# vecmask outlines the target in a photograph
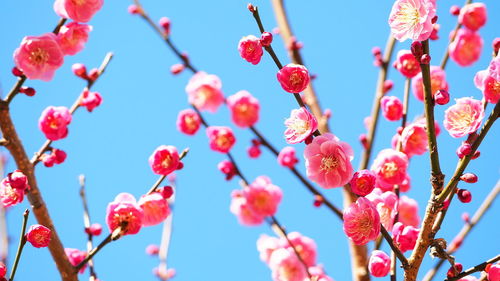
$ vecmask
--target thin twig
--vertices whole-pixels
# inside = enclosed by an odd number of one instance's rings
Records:
[[[484,271],[486,267],[488,264],[492,264],[500,260],[500,255],[498,255],[486,261],[468,269],[465,271],[464,271],[456,276],[451,278],[445,279],[445,281],[454,281],[462,278],[476,272],[480,271]]]
[[[29,213],[30,213],[28,209],[26,209],[23,215],[23,219],[20,237],[19,238],[19,242],[18,247],[14,261],[13,267],[12,267],[9,279],[9,281],[13,281],[14,279],[15,274],[17,270],[18,264],[19,263],[22,252],[23,249],[27,241],[25,235],[26,229]]]
[[[91,222],[89,210],[86,198],[85,189],[85,177],[83,174],[79,176],[80,192],[79,192],[81,199],[83,207],[83,216],[84,226],[87,233],[87,252],[90,252],[93,248],[93,236],[91,232],[88,230],[90,230]],[[88,262],[89,265],[90,277],[93,280],[97,279],[97,275],[95,271],[94,264],[92,259],[91,258]]]

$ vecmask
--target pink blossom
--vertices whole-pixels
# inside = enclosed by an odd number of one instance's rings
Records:
[[[393,5],[389,18],[389,23],[392,35],[399,41],[404,41],[408,39],[415,41],[423,41],[429,38],[433,29],[433,23],[432,21],[436,14],[435,4],[431,1],[427,0],[397,0]]]
[[[414,248],[419,234],[420,230],[412,226],[404,226],[400,221],[394,224],[392,231],[394,241],[398,246],[403,253]]]
[[[399,221],[403,223],[404,225],[408,225],[416,227],[418,227],[420,223],[420,217],[418,211],[418,205],[417,201],[405,195],[404,195],[399,198],[398,212],[399,220]]]
[[[143,215],[142,226],[151,226],[156,225],[162,222],[167,218],[170,213],[170,209],[166,199],[159,193],[155,192],[150,194],[142,196],[139,200],[138,205],[142,209],[144,216]]]
[[[399,98],[398,98],[394,96],[383,96],[380,102],[381,104],[382,113],[387,120],[392,121],[397,121],[401,119],[403,114],[403,105]]]
[[[379,214],[380,220],[383,226],[387,229],[392,229],[394,221],[395,215],[395,211],[397,206],[398,198],[394,192],[390,191],[383,192],[377,188],[373,190],[373,192],[369,194],[365,197],[372,202],[373,206],[375,206]]]
[[[353,174],[353,169],[350,161],[353,159],[353,151],[351,147],[348,143],[340,141],[336,136],[330,133],[326,133],[321,136],[315,137],[311,144],[307,145],[304,152],[304,156],[306,159],[306,171],[308,178],[325,188],[339,187],[344,185],[349,182]]]
[[[168,17],[161,17],[158,22],[158,23],[163,29],[165,35],[170,35],[171,21]]]
[[[24,198],[24,191],[19,189],[13,188],[10,184],[6,183],[4,178],[0,183],[0,201],[4,208],[16,205],[22,202]]]
[[[294,167],[299,161],[296,156],[296,152],[294,147],[288,146],[282,149],[279,153],[277,159],[278,163],[282,166],[287,167],[291,169],[295,168]]]
[[[308,237],[304,236],[298,232],[291,232],[287,234],[288,240],[285,237],[280,238],[280,244],[282,248],[288,248],[293,251],[293,249],[288,241],[289,240],[293,245],[303,261],[308,267],[316,265],[317,248],[316,244],[314,240]]]
[[[428,149],[428,142],[426,128],[425,124],[422,122],[416,122],[409,125],[407,125],[401,134],[401,144],[402,150],[408,157],[412,157],[414,155],[421,155],[425,153]]]
[[[84,106],[90,112],[91,112],[102,103],[102,96],[97,92],[91,92],[87,90],[83,90],[82,97],[80,101],[80,106]]]
[[[261,235],[257,241],[257,250],[259,251],[260,255],[260,259],[267,264],[269,263],[272,253],[277,249],[281,248],[280,241],[278,238],[270,236],[264,234],[262,235]]]
[[[242,195],[246,200],[248,207],[253,213],[264,217],[268,216],[272,216],[276,213],[278,205],[281,201],[282,197],[282,193],[281,189],[277,186],[272,184],[270,179],[265,176],[258,176],[256,180],[247,186],[243,190]]]
[[[488,271],[488,280],[491,281],[500,281],[500,263],[492,264]]]
[[[160,175],[167,175],[171,173],[176,170],[179,165],[180,161],[178,152],[175,146],[167,145],[162,145],[157,148],[149,158],[149,163],[154,173]]]
[[[487,20],[487,12],[486,7],[484,3],[478,3],[474,3],[468,4],[464,6],[460,9],[458,20],[460,24],[473,31],[477,30],[484,26]]]
[[[274,281],[303,281],[307,277],[307,273],[303,265],[298,258],[294,251],[290,249],[281,248],[274,251],[271,256],[269,264],[272,271],[272,276]]]
[[[188,135],[194,135],[199,130],[201,123],[201,119],[199,115],[192,109],[187,109],[180,111],[177,118],[177,129],[181,132]]]
[[[86,257],[87,256],[87,252],[72,248],[65,248],[64,251],[68,258],[70,263],[74,266],[76,266],[82,262]],[[87,266],[87,264],[85,264],[79,271],[80,274],[82,274],[85,270]]]
[[[239,42],[238,46],[238,50],[241,57],[247,61],[255,65],[259,63],[263,54],[263,51],[260,39],[253,35],[250,35],[243,37]]]
[[[264,221],[265,217],[259,214],[254,213],[252,209],[250,209],[246,199],[243,195],[241,190],[235,190],[231,193],[232,201],[231,199],[230,211],[237,217],[240,224],[248,226],[253,226],[261,224]]]
[[[231,128],[222,126],[211,126],[206,129],[207,135],[209,139],[209,144],[211,149],[218,152],[224,153],[228,153],[234,145],[236,141],[235,137]]]
[[[380,151],[370,169],[376,174],[377,178],[377,182],[381,182],[383,184],[390,185],[401,184],[406,177],[406,172],[408,165],[408,157],[404,153],[397,151],[393,149],[385,149]]]
[[[390,258],[385,252],[378,250],[374,250],[371,254],[368,267],[371,274],[375,277],[385,277],[389,272],[391,266],[391,262]]]
[[[2,262],[0,262],[0,278],[6,277],[5,276],[7,272],[7,269],[5,264]],[[8,279],[3,278],[6,280]]]
[[[299,109],[293,109],[289,118],[285,120],[285,125],[287,128],[284,133],[287,143],[292,144],[300,143],[310,136],[313,132],[317,130],[318,123],[315,117],[304,107],[300,107]]]
[[[367,199],[363,197],[359,197],[357,200],[344,210],[343,216],[344,220],[343,227],[345,234],[357,245],[363,245],[376,238],[380,232],[380,217],[374,205]]]
[[[412,78],[417,75],[421,71],[419,62],[415,57],[410,50],[400,50],[397,55],[396,62],[395,60],[394,66],[401,74],[408,78]]]
[[[158,245],[152,244],[151,244],[147,246],[145,251],[146,253],[147,254],[152,256],[157,255],[158,255],[159,251],[159,249]]]
[[[500,55],[498,55],[490,62],[488,69],[480,71],[475,75],[474,82],[476,87],[482,91],[487,102],[495,104],[500,100]]]
[[[443,123],[445,128],[449,133],[452,137],[457,138],[465,136],[476,131],[479,127],[484,117],[484,109],[481,101],[468,97],[464,97],[456,100],[456,104],[448,108],[445,112],[444,122]]]
[[[56,39],[56,36],[52,33],[47,33],[40,36],[27,36],[23,38],[21,43],[14,53],[14,60],[17,68],[21,70],[28,79],[40,79],[44,81],[50,81],[53,77],[56,70],[63,64],[64,60],[62,51]]]
[[[92,29],[92,26],[85,24],[81,24],[74,22],[69,23],[69,24],[62,26],[57,36],[57,41],[59,44],[64,55],[74,55],[79,52],[83,49],[86,42],[88,41],[89,33]]]
[[[121,232],[124,235],[129,235],[138,233],[141,228],[143,221],[144,214],[142,209],[138,205],[134,196],[128,193],[121,193],[116,196],[114,201],[108,204],[107,208],[106,217],[106,221],[111,233],[112,232],[119,227],[122,227]]]
[[[483,45],[483,40],[481,36],[476,32],[461,28],[457,32],[455,39],[449,46],[449,54],[451,59],[461,66],[468,66],[472,64],[477,61],[480,57]]]
[[[103,4],[103,0],[56,0],[54,3],[54,11],[60,16],[64,18],[69,18],[77,22],[86,22],[90,21],[93,16],[96,12],[100,10]]]
[[[197,108],[202,111],[216,112],[219,107],[224,101],[222,90],[221,92],[222,85],[221,81],[218,76],[214,75],[210,75],[204,72],[200,71],[193,75],[189,81],[186,87],[186,91],[188,95],[189,102]]]
[[[286,92],[293,93],[299,93],[303,91],[308,85],[310,79],[308,71],[306,67],[302,65],[296,64],[290,63],[292,64],[285,65],[277,74],[277,78],[282,87]]]
[[[23,191],[26,191],[30,189],[30,187],[28,183],[28,179],[26,175],[19,170],[15,170],[14,172],[8,174],[6,178],[4,179],[13,187],[11,188],[19,189]]]
[[[446,80],[446,75],[444,71],[437,66],[430,66],[431,86],[431,94],[433,94],[437,91],[442,89],[448,91],[448,84]],[[421,101],[424,101],[424,89],[422,76],[421,72],[412,79],[412,90],[415,97]]]
[[[350,182],[351,190],[356,194],[362,196],[368,195],[371,191],[372,192],[375,187],[376,178],[372,171],[366,170],[361,170],[354,173],[354,174]]]
[[[39,119],[39,126],[40,130],[44,133],[47,139],[54,141],[59,140],[65,138],[68,134],[68,129],[67,127],[70,123],[73,117],[67,107],[62,106],[58,107],[52,106],[48,106],[42,113]]]
[[[51,238],[51,230],[48,228],[44,226],[39,224],[36,224],[31,226],[26,234],[26,240],[31,243],[33,247],[39,248],[46,247],[49,245]]]
[[[231,112],[231,117],[233,122],[238,126],[242,128],[246,128],[254,125],[258,121],[259,117],[259,112],[260,108],[259,101],[248,92],[244,90],[242,90],[233,95],[228,97],[226,100],[227,105]]]
[[[229,180],[233,178],[236,174],[236,169],[234,165],[231,161],[227,160],[224,160],[217,164],[218,169],[226,176],[226,180]]]
[[[322,265],[317,265],[315,266],[309,267],[308,270],[312,277],[311,279],[313,280],[320,281],[334,281],[332,278],[325,273]],[[305,281],[310,280],[307,278],[303,280]]]
[[[91,235],[94,236],[99,236],[102,232],[102,228],[101,224],[97,223],[93,223],[87,228],[85,230],[86,233]]]

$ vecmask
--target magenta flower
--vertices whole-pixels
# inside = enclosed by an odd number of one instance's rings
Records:
[[[299,109],[293,109],[289,118],[285,120],[285,125],[287,128],[284,132],[287,143],[292,144],[300,143],[310,136],[313,132],[317,130],[318,123],[315,117],[304,107],[300,107]]]
[[[414,248],[419,234],[420,230],[412,226],[404,226],[400,221],[394,224],[392,231],[394,241],[398,246],[403,253]]]
[[[448,84],[446,80],[446,75],[444,71],[437,66],[430,66],[431,84],[431,95],[442,89],[448,91]],[[413,93],[416,98],[421,101],[424,101],[424,89],[422,75],[420,72],[412,80],[411,84]]]
[[[85,24],[81,24],[74,22],[69,23],[69,24],[62,26],[57,36],[57,41],[59,44],[64,55],[74,55],[79,52],[83,49],[85,44],[88,40],[89,34],[92,29],[92,26]]]
[[[459,138],[467,135],[476,131],[479,127],[484,117],[484,109],[481,101],[473,99],[474,98],[465,97],[456,100],[456,104],[448,108],[445,112],[444,122],[443,123],[445,128],[451,136],[455,138]]]
[[[405,195],[404,195],[399,198],[398,213],[400,223],[401,222],[405,225],[409,225],[411,226],[418,227],[420,223],[420,217],[418,213],[418,203],[414,199],[410,198]]]
[[[27,177],[20,170],[16,170],[13,172],[8,174],[6,178],[4,179],[13,187],[11,188],[19,189],[23,191],[26,191],[30,189],[30,186],[29,186]]]
[[[339,187],[344,185],[349,182],[353,174],[353,169],[350,162],[353,157],[353,153],[352,149],[348,143],[340,141],[334,134],[326,133],[318,137],[317,137],[305,148],[304,155],[306,159],[306,172],[308,177],[313,181],[325,188]]]
[[[389,273],[391,265],[391,261],[389,256],[384,252],[379,250],[374,250],[371,255],[369,260],[369,264],[368,267],[371,274],[375,277],[384,277]]]
[[[399,98],[398,98],[394,96],[383,96],[380,102],[381,104],[382,113],[387,120],[392,121],[397,121],[401,119],[403,114],[403,105]]]
[[[392,229],[394,221],[396,207],[398,202],[398,197],[394,192],[390,191],[385,191],[384,193],[381,189],[377,188],[373,190],[373,192],[369,194],[365,197],[372,202],[373,206],[375,206],[379,214],[380,220],[383,226],[387,229]]]
[[[406,177],[406,173],[408,165],[408,157],[404,153],[397,151],[393,149],[385,149],[380,151],[370,169],[376,174],[377,178],[377,182],[382,182],[382,184],[390,185],[401,184]]]
[[[73,117],[67,107],[62,106],[58,107],[52,106],[48,106],[42,113],[39,119],[39,126],[40,130],[44,133],[47,139],[54,141],[65,138],[68,134],[68,129],[67,127],[70,123]]]
[[[282,236],[279,241],[281,248],[287,248],[293,251],[293,249],[288,241],[289,240],[294,246],[300,256],[307,266],[310,267],[316,265],[317,248],[316,244],[314,240],[308,237],[304,236],[298,232],[291,232],[287,234],[288,240]]]
[[[417,75],[421,71],[419,62],[415,57],[410,50],[400,50],[397,55],[396,61],[394,63],[394,67],[403,75],[408,78],[412,78]]]
[[[249,35],[244,37],[239,41],[238,46],[238,50],[241,57],[247,61],[255,65],[259,63],[263,54],[263,51],[260,39],[256,37],[253,35]]]
[[[357,200],[344,210],[343,217],[344,218],[343,227],[345,234],[357,245],[363,245],[372,240],[376,239],[380,232],[380,217],[374,205],[367,199],[363,197],[359,197]]]
[[[180,161],[178,152],[175,146],[167,145],[162,145],[157,148],[149,158],[149,163],[154,173],[160,175],[167,175],[171,173],[176,170],[179,165]]]
[[[40,79],[44,81],[50,81],[53,77],[56,70],[63,64],[64,60],[62,51],[56,39],[56,36],[52,33],[47,33],[40,36],[28,36],[24,37],[19,47],[15,51],[13,56],[16,67],[22,71],[27,78],[32,79]]]
[[[479,29],[484,26],[487,20],[487,13],[486,4],[477,2],[479,3],[474,3],[468,4],[462,7],[459,14],[458,21],[464,26],[470,30],[475,31]]]
[[[490,63],[488,68],[485,70],[479,71],[474,78],[474,82],[477,88],[481,90],[487,102],[495,104],[500,100],[500,55],[497,55]]]
[[[242,196],[246,199],[246,203],[250,211],[259,216],[265,217],[268,216],[272,216],[276,213],[278,206],[281,201],[282,197],[282,193],[281,189],[277,186],[272,184],[270,179],[265,176],[259,176],[249,185],[244,188],[242,192]]]
[[[124,235],[129,235],[138,233],[141,228],[143,221],[144,214],[142,209],[138,205],[134,196],[128,193],[121,193],[116,196],[113,202],[109,203],[107,207],[106,217],[106,221],[109,228],[110,232],[112,232],[119,227],[121,227],[121,233]]]
[[[102,96],[97,92],[91,92],[87,90],[85,90],[82,94],[82,96],[80,102],[80,106],[84,106],[90,112],[91,112],[102,103]]]
[[[34,247],[38,248],[47,247],[49,244],[51,240],[51,230],[48,228],[44,226],[39,224],[36,224],[31,226],[26,234],[26,240],[31,243]]]
[[[188,135],[194,135],[199,129],[201,124],[201,120],[199,115],[192,109],[187,109],[180,111],[178,115],[176,125],[177,123],[177,129],[181,132]]]
[[[144,195],[139,199],[138,205],[142,209],[144,216],[143,215],[142,226],[151,226],[156,225],[162,222],[167,218],[170,213],[170,209],[166,199],[159,193],[155,192],[155,193]]]
[[[461,28],[457,32],[456,38],[449,46],[449,54],[451,59],[461,66],[470,66],[480,58],[481,53],[483,45],[483,40],[481,36],[476,32]]]
[[[332,278],[325,273],[322,265],[314,265],[316,266],[309,267],[308,270],[312,277],[311,279],[313,280],[322,281],[334,281]],[[304,279],[307,280],[309,279]]]
[[[189,103],[193,104],[197,108],[202,111],[216,112],[219,107],[224,101],[223,94],[221,90],[222,86],[221,80],[215,75],[210,75],[204,72],[200,71],[193,75],[189,81],[186,87],[186,91],[188,95]]]
[[[400,140],[402,145],[402,150],[409,158],[415,155],[421,155],[425,153],[428,149],[428,142],[425,123],[421,122],[416,122],[406,126],[404,130],[402,131]]]
[[[264,222],[265,217],[261,215],[254,213],[252,209],[250,209],[246,199],[243,195],[241,190],[235,190],[231,193],[232,201],[231,199],[230,211],[237,217],[240,224],[248,226],[253,226],[258,225]]]
[[[231,180],[236,174],[236,169],[234,165],[231,161],[227,160],[222,160],[224,161],[219,162],[217,166],[220,171],[226,176],[226,180]]]
[[[350,181],[350,184],[352,192],[360,196],[365,196],[372,192],[375,187],[376,177],[372,171],[368,170],[360,170],[355,173]]]
[[[101,224],[97,223],[93,223],[87,228],[85,230],[86,233],[95,236],[99,236],[102,232],[102,228]]]
[[[292,146],[287,146],[282,149],[279,153],[277,159],[278,163],[282,166],[292,169],[299,161],[296,156],[296,153],[295,148],[291,147]]]
[[[285,65],[277,74],[277,78],[282,87],[286,92],[293,93],[300,93],[308,86],[310,78],[307,68],[304,65],[292,64]]]
[[[16,205],[24,200],[24,195],[30,188],[28,184],[26,176],[18,170],[14,171],[16,172],[11,173],[5,178],[0,181],[0,202],[3,207],[8,207]]]
[[[223,153],[228,153],[234,145],[236,141],[235,137],[231,128],[222,126],[209,126],[206,130],[207,135],[209,139],[209,144],[211,149],[218,152]]]
[[[242,90],[233,95],[228,97],[226,100],[227,105],[231,112],[231,116],[232,120],[238,127],[245,128],[252,126],[259,120],[259,112],[260,108],[259,101],[248,92],[244,90]]]
[[[64,18],[69,18],[77,22],[86,22],[90,21],[93,16],[96,12],[100,10],[103,4],[103,0],[56,0],[54,3],[54,11],[60,16]]]
[[[64,251],[68,258],[70,263],[74,266],[76,266],[80,263],[86,258],[87,254],[87,252],[72,248],[65,248]],[[87,264],[85,264],[79,271],[80,274],[82,274],[85,270],[87,266]]]
[[[488,271],[488,280],[491,281],[500,281],[500,263],[496,263],[492,265],[491,266]]]
[[[271,256],[273,252],[277,249],[281,248],[280,241],[278,238],[262,234],[257,241],[257,250],[259,251],[260,255],[260,259],[267,264],[268,264]]]
[[[269,265],[272,271],[272,277],[274,281],[304,281],[304,279],[307,279],[307,273],[303,265],[298,258],[294,251],[290,249],[281,248],[274,251],[271,256],[270,260]]]
[[[5,264],[2,262],[0,262],[0,278],[6,277],[5,276],[7,272],[7,269]],[[3,278],[6,280],[8,279]]]
[[[397,0],[393,5],[388,21],[390,26],[392,35],[399,41],[404,41],[408,39],[415,41],[423,41],[429,38],[433,29],[433,25],[432,21],[436,14],[435,4],[429,0]]]

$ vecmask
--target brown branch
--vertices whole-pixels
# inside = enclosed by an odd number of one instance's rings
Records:
[[[484,271],[486,267],[488,264],[492,264],[500,260],[500,255],[498,255],[488,260],[473,267],[468,269],[465,271],[452,278],[445,279],[445,281],[454,281],[462,278],[476,272],[480,271]]]

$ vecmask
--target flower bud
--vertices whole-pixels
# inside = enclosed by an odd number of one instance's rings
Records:
[[[475,174],[471,173],[465,173],[459,178],[463,181],[469,183],[476,183],[478,180],[478,178]]]
[[[270,46],[273,40],[273,35],[271,33],[267,32],[263,32],[260,39],[261,43],[262,46],[266,47]]]
[[[472,196],[471,192],[465,189],[459,189],[457,192],[458,199],[463,203],[467,203],[471,202],[472,198]]]
[[[449,95],[448,91],[447,91],[443,89],[439,89],[434,95],[435,102],[440,105],[444,105],[448,103],[450,99],[450,95]]]

